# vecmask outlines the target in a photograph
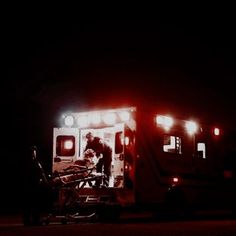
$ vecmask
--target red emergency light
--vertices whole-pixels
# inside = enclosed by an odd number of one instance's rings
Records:
[[[173,183],[178,183],[179,182],[179,178],[177,177],[173,177],[172,179]]]

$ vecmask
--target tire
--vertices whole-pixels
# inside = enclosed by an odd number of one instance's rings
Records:
[[[186,219],[189,214],[188,208],[187,206],[187,202],[183,192],[180,188],[172,188],[167,194],[165,204],[165,208],[167,212],[167,217],[173,219],[173,218],[178,220],[179,219]]]
[[[120,211],[121,213],[120,206],[118,205],[102,205],[98,210],[97,212],[98,218],[100,221],[107,222],[113,222],[117,221],[120,217]]]

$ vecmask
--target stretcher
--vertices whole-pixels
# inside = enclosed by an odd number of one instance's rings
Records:
[[[43,220],[43,224],[48,224],[52,222],[60,222],[63,224],[70,222],[91,221],[97,218],[96,210],[95,209],[88,211],[83,212],[83,203],[80,198],[80,190],[87,186],[93,187],[94,183],[99,180],[101,180],[104,176],[103,174],[94,172],[96,166],[90,167],[75,165],[73,165],[66,169],[65,169],[63,173],[57,173],[47,183],[53,191],[57,191],[58,195],[57,201],[53,205],[52,212],[47,215]]]
[[[97,217],[96,210],[84,212],[82,208],[83,203],[80,198],[80,190],[87,186],[92,187],[96,181],[100,181],[104,178],[104,174],[96,173],[96,165],[85,166],[74,164],[66,168],[63,172],[59,173],[55,173],[49,178],[48,178],[36,156],[34,156],[34,160],[38,162],[37,163],[41,172],[42,179],[42,183],[48,187],[52,192],[57,193],[57,200],[53,204],[51,212],[44,217],[43,216],[42,224],[47,224],[56,222],[60,222],[64,224],[71,222],[88,221],[95,220]]]

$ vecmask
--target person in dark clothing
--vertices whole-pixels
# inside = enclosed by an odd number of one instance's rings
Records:
[[[23,209],[23,222],[25,226],[40,225],[40,209],[41,205],[40,204],[41,200],[40,198],[41,192],[41,188],[40,184],[41,176],[40,170],[36,157],[36,147],[32,146],[28,151],[25,158],[24,167],[24,182]]]
[[[112,150],[110,146],[106,143],[99,137],[94,136],[91,132],[90,132],[86,134],[87,142],[87,144],[85,148],[85,151],[89,149],[92,149],[95,153],[95,154],[98,159],[96,166],[97,173],[102,173],[105,175],[103,179],[103,185],[104,187],[108,187],[109,185],[109,179],[111,175],[111,170],[112,154]],[[100,187],[101,183],[101,182],[99,179],[95,184],[96,187]]]

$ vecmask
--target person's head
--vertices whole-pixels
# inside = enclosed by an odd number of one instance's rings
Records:
[[[89,142],[93,141],[94,137],[95,136],[91,133],[93,132],[89,132],[86,134],[86,138],[88,142]]]

